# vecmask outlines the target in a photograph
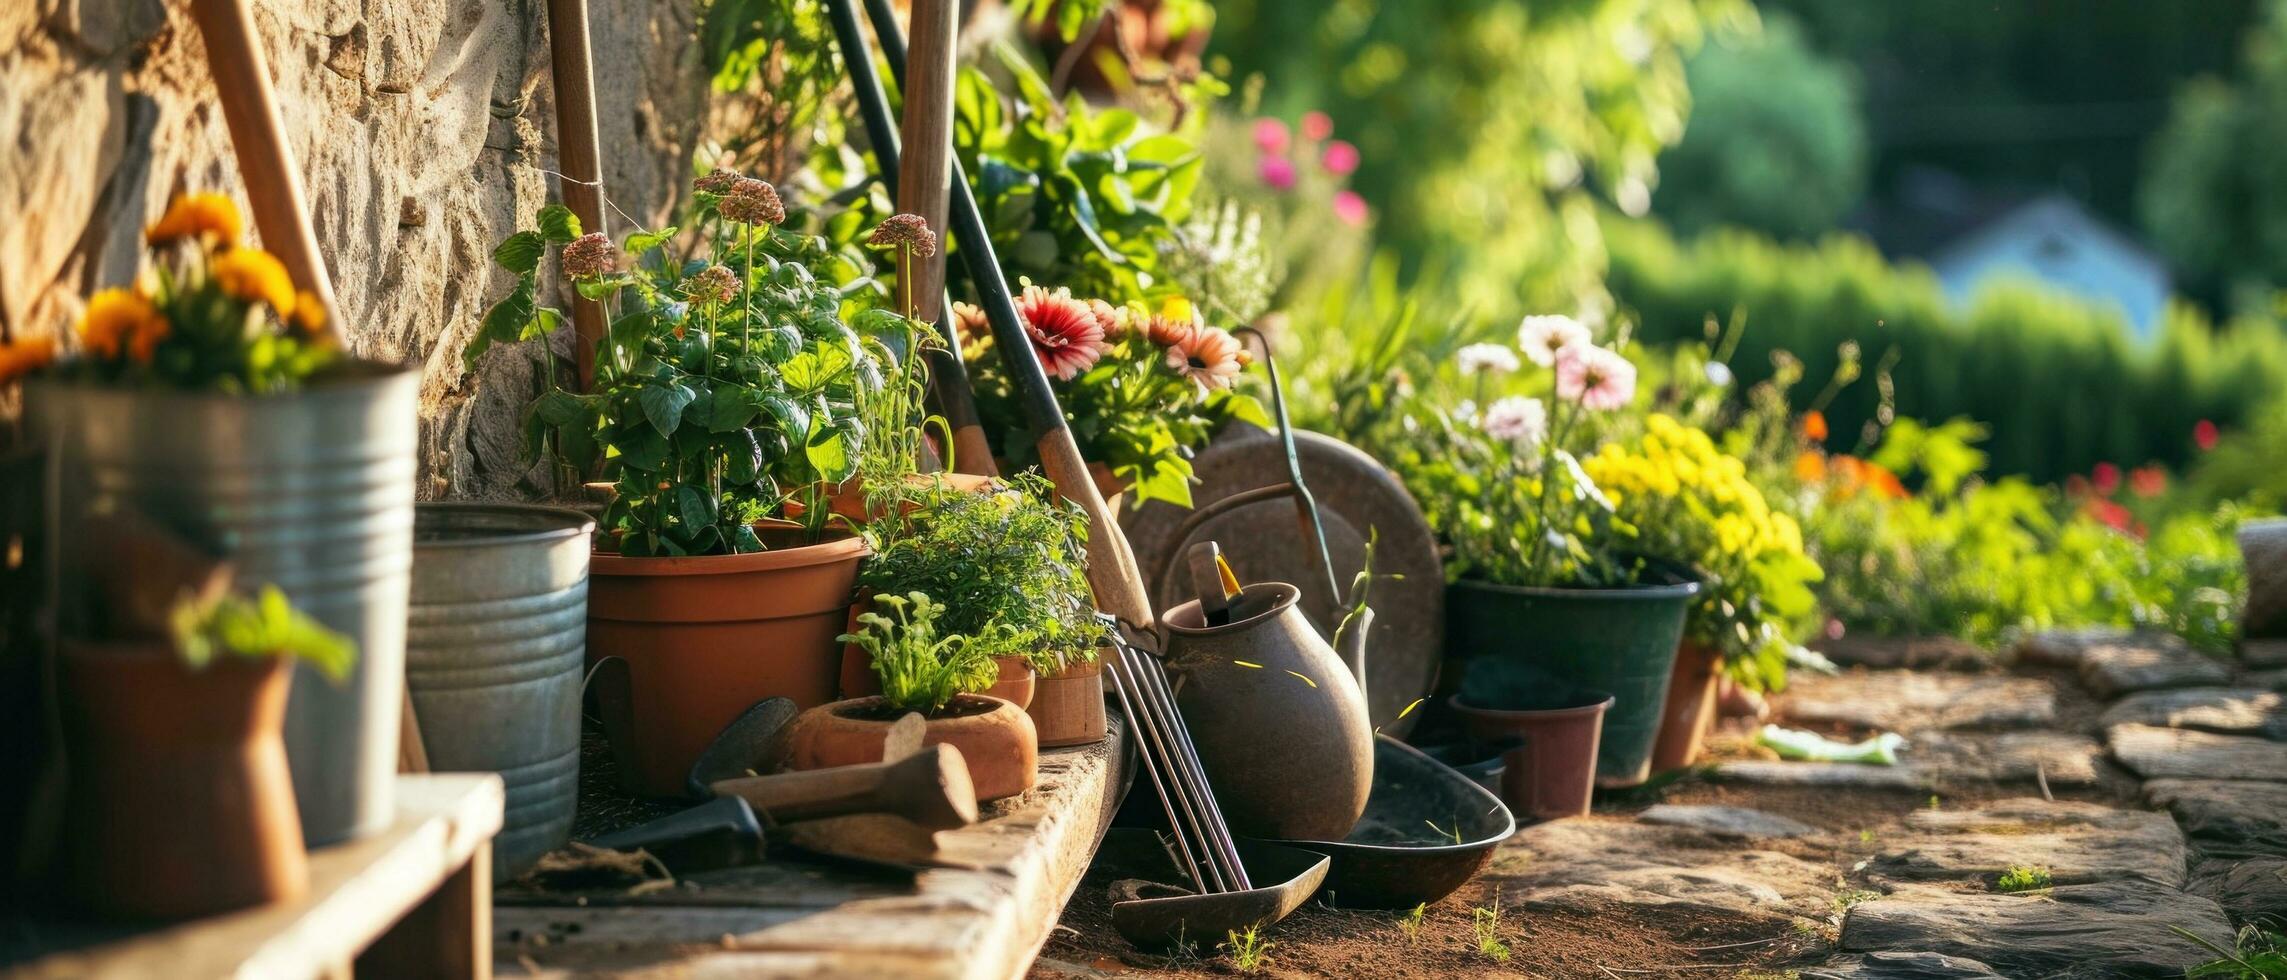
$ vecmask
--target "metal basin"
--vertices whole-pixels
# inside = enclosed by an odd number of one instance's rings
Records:
[[[1495,847],[1517,829],[1508,807],[1471,778],[1386,735],[1377,735],[1373,786],[1365,815],[1343,841],[1265,841],[1325,854],[1332,860],[1323,886],[1329,902],[1340,907],[1366,909],[1409,909],[1421,903],[1435,903],[1460,888],[1488,862]]]

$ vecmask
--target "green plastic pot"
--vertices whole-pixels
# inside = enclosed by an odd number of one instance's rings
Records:
[[[1651,757],[1688,607],[1699,588],[1696,582],[1602,589],[1503,586],[1466,580],[1449,585],[1446,614],[1449,657],[1465,662],[1487,657],[1520,658],[1555,678],[1613,694],[1616,701],[1605,718],[1596,771],[1598,786],[1612,788],[1640,785],[1649,778]]]

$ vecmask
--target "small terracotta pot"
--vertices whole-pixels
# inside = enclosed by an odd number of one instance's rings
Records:
[[[863,483],[854,478],[837,485],[819,485],[827,491],[829,511],[855,524],[881,518],[883,514],[870,511],[866,504]],[[909,474],[906,479],[909,486],[919,489],[927,488],[940,479],[951,489],[967,492],[987,492],[1001,485],[998,478],[962,473],[945,472],[926,474]],[[783,509],[788,517],[799,518],[807,508],[799,499],[788,500]],[[918,502],[907,501],[904,510],[908,515],[918,508]]]
[[[1011,702],[1021,711],[1028,710],[1033,702],[1036,694],[1036,671],[1023,656],[995,656],[994,660],[997,671],[997,681],[982,694]]]
[[[147,919],[181,919],[300,898],[309,887],[307,857],[282,735],[292,665],[285,659],[251,660],[226,657],[194,672],[163,643],[66,643],[60,661],[66,745],[70,757],[65,887],[74,902],[100,915]]]
[[[1550,820],[1590,813],[1602,723],[1614,700],[1610,695],[1593,704],[1546,710],[1506,711],[1470,707],[1457,696],[1450,701],[1470,738],[1493,743],[1520,739],[1523,744],[1506,752],[1500,794],[1514,814]]]
[[[1032,787],[1037,775],[1037,733],[1029,716],[1008,701],[981,695],[965,694],[956,696],[938,716],[927,719],[923,744],[949,744],[959,749],[968,766],[979,803],[1017,795]],[[837,702],[805,711],[793,722],[788,737],[788,769],[803,770],[881,762],[890,725],[904,714],[877,696]]]
[[[659,796],[681,796],[691,764],[729,722],[760,700],[781,695],[806,708],[832,702],[838,685],[839,635],[847,624],[857,566],[868,550],[861,538],[831,534],[816,544],[798,544],[792,528],[757,528],[772,551],[720,556],[634,558],[598,551],[591,556],[587,652],[590,664],[612,655],[628,661],[632,717],[632,787]]]
[[[1703,750],[1706,737],[1717,719],[1717,694],[1722,662],[1721,654],[1694,642],[1687,641],[1679,645],[1651,757],[1653,772],[1666,772],[1688,767],[1696,762]]]
[[[1028,711],[1038,732],[1040,747],[1047,748],[1094,744],[1108,735],[1100,661],[1070,662],[1064,669],[1039,677],[1036,696]]]

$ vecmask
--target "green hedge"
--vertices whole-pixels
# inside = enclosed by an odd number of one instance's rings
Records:
[[[1897,415],[1936,420],[1965,415],[1991,425],[1992,471],[2049,481],[2110,461],[2126,467],[2156,461],[2181,466],[2195,453],[2191,433],[2202,418],[2229,430],[2252,418],[2267,398],[2287,388],[2287,339],[2270,320],[2239,320],[2220,330],[2187,306],[2171,308],[2159,337],[2147,346],[2134,343],[2118,314],[2029,284],[1989,289],[1965,312],[1952,310],[1935,278],[1920,265],[1893,265],[1863,239],[1837,235],[1815,245],[1783,245],[1750,233],[1720,229],[1682,244],[1651,223],[1614,221],[1606,228],[1612,294],[1638,317],[1640,336],[1651,342],[1704,338],[1707,318],[1745,317],[1741,345],[1730,363],[1744,384],[1770,376],[1773,350],[1789,351],[1806,362],[1806,381],[1794,389],[1799,401],[1815,398],[1840,361],[1839,345],[1857,341],[1869,376],[1846,388],[1827,410],[1835,449],[1848,451],[1881,403],[1884,389],[1873,369],[1895,351],[1889,375]]]

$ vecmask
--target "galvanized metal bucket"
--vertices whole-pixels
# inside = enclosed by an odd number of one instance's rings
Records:
[[[418,374],[412,371],[376,367],[286,395],[251,396],[37,381],[26,384],[26,415],[54,446],[61,468],[63,596],[85,595],[77,570],[107,559],[75,545],[85,539],[73,531],[91,515],[131,509],[232,560],[242,586],[278,585],[301,610],[357,641],[359,658],[350,680],[338,687],[307,665],[296,669],[284,733],[305,837],[313,847],[378,832],[392,820],[415,497]]]
[[[591,519],[578,511],[531,505],[447,502],[420,504],[416,510],[416,544],[407,653],[407,678],[431,766],[440,770],[499,772],[507,786],[505,823],[493,846],[495,873],[500,881],[517,876],[569,839],[576,799],[580,745],[580,692],[585,646]]]

